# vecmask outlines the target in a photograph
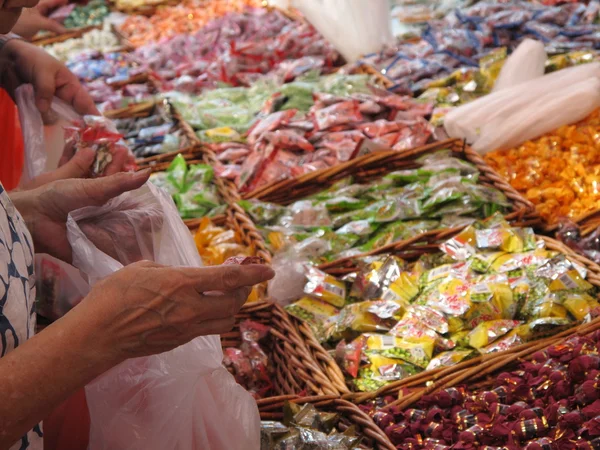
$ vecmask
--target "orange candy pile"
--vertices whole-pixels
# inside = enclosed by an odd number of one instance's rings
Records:
[[[535,140],[526,142],[517,148],[493,151],[485,156],[486,161],[506,179],[517,190],[533,203],[544,220],[550,224],[554,224],[562,217],[568,217],[575,220],[584,215],[600,208],[600,110],[597,110],[578,124],[564,126]]]
[[[263,4],[261,0],[211,0],[207,1],[195,0],[189,0],[175,6],[159,7],[154,15],[150,17],[139,15],[130,16],[123,24],[120,29],[121,33],[136,47],[165,38],[171,37],[183,33],[191,33],[200,29],[211,20],[232,12],[241,12],[247,7],[259,7]]]

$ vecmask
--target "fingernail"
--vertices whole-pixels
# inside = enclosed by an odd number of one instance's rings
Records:
[[[151,168],[148,168],[135,172],[135,177],[140,179],[144,179],[148,178],[152,171]]]
[[[260,266],[262,270],[261,269],[261,274],[264,279],[271,279],[275,276],[275,272],[271,267],[262,265],[264,266]]]
[[[91,149],[86,147],[87,148],[83,148],[76,153],[83,159],[90,162],[90,165],[93,160],[94,160],[96,156],[96,152],[95,151]]]

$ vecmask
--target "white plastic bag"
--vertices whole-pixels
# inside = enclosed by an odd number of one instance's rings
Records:
[[[502,68],[498,77],[495,82],[492,92],[496,92],[503,89],[515,86],[521,83],[535,79],[543,76],[545,71],[545,65],[547,58],[544,46],[542,42],[529,39],[525,39],[507,59]]]
[[[580,119],[581,115],[566,114],[567,111],[573,111],[573,106],[566,104],[580,97],[572,88],[581,82],[592,79],[600,79],[600,63],[591,63],[558,71],[487,95],[450,111],[444,120],[444,128],[450,137],[465,139],[476,148],[482,151],[489,151],[506,146],[508,141],[487,139],[483,131],[490,132],[510,118],[518,118],[520,124],[527,128],[536,124],[536,135],[524,135],[516,140],[516,145],[550,131],[559,126],[575,122]],[[547,121],[549,113],[544,116],[543,123],[538,123],[540,114],[547,111],[547,106],[539,100],[545,98],[547,104],[551,96],[562,100],[565,113],[561,113],[551,121]],[[596,97],[592,84],[587,83],[588,95]],[[554,111],[561,110],[555,101],[551,101]],[[477,144],[480,139],[485,139],[485,147]]]
[[[393,41],[391,30],[391,11],[389,0],[296,0],[292,4],[301,11],[312,25],[343,55],[347,62],[354,62],[364,55],[370,53],[380,51],[383,46]]]
[[[23,132],[24,148],[24,168],[21,180],[21,186],[41,174],[58,168],[60,159],[62,157],[65,143],[64,132],[64,127],[70,125],[73,121],[81,118],[67,103],[54,97],[51,109],[47,117],[43,118],[36,106],[33,88],[30,84],[18,87],[15,93],[21,127]]]
[[[260,448],[260,420],[256,404],[248,392],[236,383],[233,377],[222,365],[223,354],[218,336],[199,337],[191,342],[163,354],[129,360],[105,373],[85,388],[91,417],[90,450],[254,450]],[[74,212],[68,217],[67,226],[69,240],[73,249],[74,265],[84,273],[92,284],[118,270],[126,263],[142,258],[166,265],[198,267],[202,265],[190,233],[181,220],[174,204],[168,194],[148,183],[136,191],[124,194],[102,207],[89,207]],[[135,243],[136,251],[126,252],[130,244],[121,250],[118,261],[100,250],[92,243],[90,230],[99,229],[118,240],[123,226],[135,225],[135,237],[126,239]],[[151,222],[140,227],[140,218]]]
[[[483,154],[498,149],[512,148],[528,140],[536,138],[561,126],[582,120],[600,106],[600,78],[590,78],[555,93],[551,92],[532,101],[524,110],[518,111],[499,117],[483,126],[481,130],[481,137],[473,144],[473,149]]]

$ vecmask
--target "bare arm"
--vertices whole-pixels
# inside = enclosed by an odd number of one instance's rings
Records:
[[[0,449],[8,449],[73,393],[118,362],[116,356],[99,350],[98,338],[89,325],[90,321],[82,317],[85,308],[77,308],[11,352],[0,360],[0,445]]]

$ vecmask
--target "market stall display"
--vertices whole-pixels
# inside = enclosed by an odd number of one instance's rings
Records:
[[[140,167],[151,167],[154,198],[171,204],[154,186],[168,192],[186,226],[170,247],[182,246],[205,265],[268,263],[278,272],[274,281],[254,288],[230,332],[222,335],[223,365],[260,408],[262,449],[348,449],[595,448],[600,440],[596,422],[600,294],[600,276],[597,159],[599,64],[600,2],[458,1],[438,2],[397,0],[393,15],[411,33],[352,64],[357,48],[383,38],[388,26],[373,27],[376,17],[343,10],[347,23],[329,22],[326,14],[276,10],[257,0],[187,0],[178,5],[170,0],[92,0],[86,4],[59,9],[54,16],[72,30],[37,42],[72,69],[108,120],[87,117],[63,130],[71,150],[90,145],[99,151],[95,169],[100,176],[117,146],[126,145]],[[85,287],[50,260],[40,259],[40,306],[49,319],[56,319],[85,296]],[[97,269],[81,258],[76,262],[93,275]],[[101,407],[101,389],[94,388],[94,409]],[[557,232],[564,245],[539,233]]]

